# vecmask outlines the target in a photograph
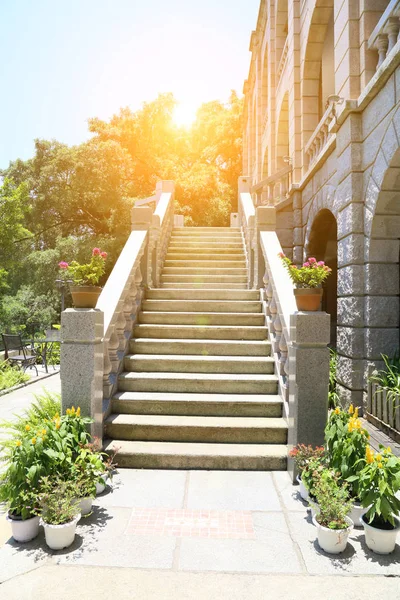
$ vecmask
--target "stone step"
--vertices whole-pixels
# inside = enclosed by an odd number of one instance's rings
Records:
[[[227,276],[231,275],[236,276],[247,276],[247,269],[239,267],[196,267],[164,267],[162,271],[162,276],[169,275],[197,275],[201,276],[214,275],[222,275]]]
[[[241,227],[175,227],[172,231],[173,234],[177,234],[190,235],[188,236],[198,233],[211,233],[211,234],[215,233],[219,235],[223,235],[230,232],[233,233],[241,233]]]
[[[236,257],[239,255],[245,256],[244,248],[243,245],[236,245],[232,248],[231,248],[225,244],[220,244],[215,247],[209,247],[202,244],[197,244],[197,247],[192,247],[192,245],[183,245],[182,247],[177,245],[171,245],[168,247],[167,254],[175,255],[181,253],[185,257],[189,255],[195,255],[202,256],[206,255],[217,256],[230,256]]]
[[[180,300],[176,299],[148,299],[143,301],[142,306],[142,311],[173,312],[194,312],[202,313],[206,312],[241,313],[261,313],[262,306],[260,301],[230,300],[195,300],[184,299]]]
[[[116,460],[120,468],[177,469],[254,470],[286,470],[287,460],[287,445],[273,444],[219,444],[164,442],[146,442],[120,441],[116,443],[112,440],[104,440],[104,450],[111,453],[116,445],[118,449]]]
[[[193,251],[190,249],[184,252],[178,251],[168,251],[166,257],[166,261],[174,260],[183,261],[189,260],[192,261],[212,261],[216,260],[225,262],[226,261],[236,261],[240,260],[242,261],[246,259],[244,252],[228,253],[229,252],[224,253],[219,250],[214,252],[210,251],[201,253],[200,251]]]
[[[196,274],[161,274],[161,283],[172,284],[180,283],[201,284],[210,284],[215,283],[219,284],[223,283],[225,289],[235,284],[247,284],[247,275],[207,275],[198,273]]]
[[[212,267],[211,268],[227,269],[236,268],[246,268],[246,261],[243,256],[243,260],[222,260],[214,257],[212,260],[189,260],[188,257],[183,260],[172,260],[167,258],[164,263],[164,267],[179,267],[200,269]]]
[[[180,240],[171,240],[168,247],[168,253],[172,250],[176,251],[177,250],[183,252],[183,251],[192,249],[194,251],[205,249],[209,252],[213,250],[219,250],[219,249],[232,251],[238,251],[243,252],[244,250],[243,241],[235,241],[228,240],[211,242],[209,241],[184,240]]]
[[[191,233],[187,234],[180,232],[178,233],[172,232],[170,239],[175,241],[186,240],[216,241],[225,240],[233,240],[235,241],[243,239],[241,232],[235,232],[227,231],[225,232],[216,234],[212,232],[200,232],[196,234]]]
[[[118,392],[112,399],[112,409],[113,413],[134,414],[151,414],[200,416],[204,415],[215,416],[282,417],[282,401],[279,396],[271,395],[233,394],[215,394],[148,392]]]
[[[188,325],[166,324],[139,324],[134,327],[133,333],[135,338],[168,339],[222,340],[266,340],[268,336],[268,332],[266,326],[220,326]]]
[[[263,444],[285,444],[287,440],[287,427],[285,421],[281,418],[245,417],[188,416],[166,415],[147,415],[111,414],[107,419],[105,424],[107,436],[117,440],[147,441],[180,442]]]
[[[158,355],[148,354],[129,354],[125,356],[124,363],[125,370],[138,373],[149,372],[176,373],[208,373],[213,374],[217,373],[228,374],[270,374],[274,373],[274,358],[263,356],[227,356],[180,355],[162,354]]]
[[[199,340],[187,339],[161,339],[137,338],[130,340],[130,352],[133,354],[152,354],[156,355],[161,354],[179,355],[224,356],[244,356],[248,357],[257,356],[270,356],[271,350],[271,346],[270,342],[265,340],[257,341],[227,340],[212,340],[203,339]]]
[[[139,323],[167,324],[198,325],[228,325],[243,326],[247,325],[256,326],[262,326],[265,321],[265,316],[261,313],[234,313],[210,312],[204,313],[186,312],[167,312],[141,311],[139,314]]]
[[[165,284],[161,284],[161,289],[186,289],[190,290],[217,289],[226,289],[227,283],[221,283],[206,282],[202,283],[168,282]],[[232,290],[247,290],[247,283],[231,283],[230,285]]]
[[[260,300],[260,294],[259,290],[241,290],[221,289],[217,290],[213,289],[200,289],[200,290],[184,288],[180,289],[156,288],[158,289],[151,288],[146,291],[146,299],[155,300],[211,300],[236,300],[255,301]]]
[[[270,374],[233,374],[185,373],[143,372],[139,373],[131,372],[123,372],[118,379],[118,391],[156,392],[217,393],[229,394],[233,393],[246,394],[277,394],[278,383],[276,375]]]

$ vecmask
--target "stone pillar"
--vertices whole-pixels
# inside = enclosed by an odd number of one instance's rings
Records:
[[[254,288],[259,289],[264,287],[264,283],[263,280],[265,272],[265,262],[260,243],[260,232],[265,231],[276,231],[276,208],[269,206],[260,206],[256,208],[256,234],[257,246],[255,254],[254,275]]]
[[[93,421],[90,430],[92,435],[102,439],[103,431],[103,343],[104,321],[104,312],[94,309],[78,309],[68,308],[61,314],[61,361],[60,370],[61,380],[62,412],[74,405],[76,407],[80,406],[82,415],[91,417]]]
[[[300,443],[315,445],[322,445],[324,441],[324,428],[327,420],[328,404],[329,369],[329,351],[328,346],[330,339],[330,316],[326,312],[298,312],[290,316],[290,341],[288,345],[289,355],[289,407],[288,430],[288,444],[290,449]],[[288,459],[288,469],[291,476],[295,476],[293,460]]]
[[[149,207],[133,207],[131,213],[132,230],[145,230],[149,231],[149,236],[151,236],[151,230],[150,232],[153,216],[153,210]],[[149,239],[149,242],[142,258],[141,270],[143,278],[142,284],[145,286],[151,286],[151,278],[153,270],[153,255],[156,251],[155,247],[156,243],[156,240]],[[168,181],[163,183],[169,183]]]

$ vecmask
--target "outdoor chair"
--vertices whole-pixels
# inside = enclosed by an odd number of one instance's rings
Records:
[[[5,350],[5,359],[8,360],[11,365],[15,365],[21,368],[25,371],[29,368],[33,368],[36,370],[36,374],[38,377],[38,371],[36,365],[37,357],[34,349],[23,342],[21,335],[7,334],[2,334],[2,337]]]

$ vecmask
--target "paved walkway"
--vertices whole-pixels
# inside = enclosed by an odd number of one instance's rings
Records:
[[[99,569],[100,588],[116,595],[115,576],[131,583],[131,597],[147,597],[133,595],[132,586],[141,585],[154,590],[154,598],[191,598],[226,597],[220,591],[226,584],[236,588],[229,593],[229,598],[320,598],[322,581],[318,584],[314,577],[333,577],[331,598],[342,598],[341,585],[355,598],[373,598],[369,593],[379,580],[379,596],[399,591],[399,578],[395,588],[388,576],[400,578],[400,547],[389,557],[381,557],[370,552],[365,546],[363,530],[354,530],[345,553],[336,557],[329,556],[319,549],[310,516],[286,472],[238,472],[121,470],[114,480],[113,486],[96,499],[93,515],[80,522],[75,543],[69,550],[52,552],[45,547],[43,532],[31,543],[20,545],[13,542],[3,524],[3,545],[0,549],[0,581],[7,582],[0,586],[0,598],[12,598],[10,591],[17,587],[21,598],[23,590],[34,589],[41,599],[53,597],[47,577],[75,583],[80,579],[83,586],[81,597],[86,597],[85,586],[95,585],[96,579],[92,569]],[[357,579],[357,593],[352,593],[351,576],[366,575],[365,586]],[[194,595],[186,595],[180,585],[187,585]],[[282,581],[287,586],[286,594],[279,592]],[[339,579],[338,575],[345,575],[346,586]],[[238,584],[236,576],[247,576]],[[199,584],[205,591],[196,595]],[[277,595],[266,594],[271,587]],[[297,585],[306,595],[297,594]],[[153,578],[144,571],[153,571]],[[237,586],[242,592],[235,596]],[[162,581],[167,586],[164,594]],[[315,587],[315,596],[309,593]]]
[[[0,396],[0,420],[12,420],[15,414],[20,414],[32,403],[34,396],[40,394],[45,389],[50,392],[61,393],[61,387],[60,376],[58,370],[52,375],[52,367],[49,367],[49,377],[44,372],[32,382],[27,385],[7,394]]]

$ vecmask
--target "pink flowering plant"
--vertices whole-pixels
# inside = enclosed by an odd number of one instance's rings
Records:
[[[74,285],[81,286],[85,285],[92,286],[97,285],[100,279],[105,273],[105,262],[107,258],[107,253],[98,248],[93,248],[91,259],[89,263],[85,264],[81,264],[76,261],[73,261],[69,264],[64,261],[59,262],[60,278],[67,281],[72,281]]]
[[[317,288],[321,287],[324,280],[329,276],[332,271],[332,269],[325,264],[324,261],[318,261],[313,257],[309,257],[306,262],[304,262],[302,267],[298,267],[292,263],[290,259],[286,257],[284,253],[280,253],[279,256],[288,272],[290,277],[297,288]]]

